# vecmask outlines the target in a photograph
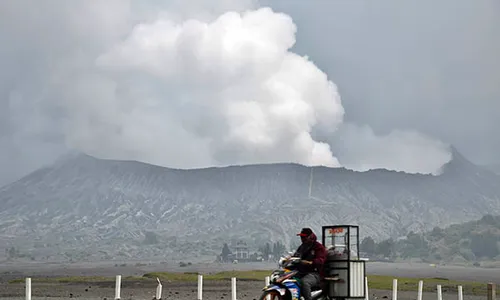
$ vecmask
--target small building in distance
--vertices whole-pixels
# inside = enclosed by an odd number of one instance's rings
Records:
[[[242,241],[238,241],[234,248],[234,254],[233,259],[244,261],[244,260],[248,260],[250,257],[250,253],[249,248],[246,243]]]
[[[245,241],[239,241],[231,243],[231,246],[227,245],[228,249],[224,250],[224,246],[222,253],[217,257],[217,261],[220,262],[232,263],[237,262],[252,262],[259,261],[263,258],[260,258],[256,252],[252,254],[250,248]]]

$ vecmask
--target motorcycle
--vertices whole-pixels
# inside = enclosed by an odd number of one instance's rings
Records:
[[[301,284],[300,279],[296,276],[298,273],[297,266],[301,263],[301,259],[297,257],[285,256],[287,257],[281,257],[278,264],[279,269],[273,271],[270,276],[270,283],[263,288],[263,292],[259,300],[295,300],[304,299],[301,295]],[[317,300],[326,300],[330,298],[323,293],[322,287],[314,287],[312,290],[312,299]]]

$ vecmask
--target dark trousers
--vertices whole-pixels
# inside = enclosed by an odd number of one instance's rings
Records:
[[[302,293],[301,293],[304,298],[304,300],[312,300],[311,291],[313,287],[317,287],[321,284],[320,279],[320,277],[318,273],[308,273],[301,276],[301,283]]]

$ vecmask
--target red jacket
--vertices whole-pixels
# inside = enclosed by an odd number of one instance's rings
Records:
[[[312,244],[304,244],[300,245],[293,256],[299,257],[303,260],[312,261],[312,265],[305,264],[299,265],[298,269],[300,273],[309,273],[316,272],[322,275],[323,271],[323,265],[326,259],[327,255],[326,248],[322,244],[318,242],[316,237],[313,232],[312,236],[313,240]]]

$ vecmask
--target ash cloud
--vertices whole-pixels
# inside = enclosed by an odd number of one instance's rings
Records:
[[[328,144],[313,140],[310,133],[313,126],[325,126],[334,128],[342,122],[344,112],[336,87],[319,68],[305,58],[288,51],[294,45],[296,27],[289,16],[274,12],[269,8],[261,8],[253,11],[225,13],[210,23],[192,19],[177,23],[163,17],[153,22],[138,24],[127,37],[96,59],[97,67],[112,80],[117,90],[127,90],[121,97],[111,93],[96,95],[99,104],[92,107],[85,105],[85,120],[94,117],[102,121],[106,115],[114,127],[102,135],[93,134],[98,131],[89,123],[72,124],[73,130],[69,132],[75,146],[82,149],[95,150],[97,154],[118,153],[115,144],[124,149],[146,152],[140,160],[148,160],[150,156],[147,152],[165,151],[174,146],[184,152],[188,145],[180,143],[178,138],[171,139],[172,125],[163,125],[170,122],[181,125],[184,137],[197,140],[194,146],[211,154],[207,164],[242,164],[291,161],[307,165],[339,166]],[[158,155],[152,163],[173,166],[179,157]],[[78,100],[74,115],[81,117],[83,100]],[[70,110],[76,107],[69,105]]]
[[[0,72],[0,163],[2,169],[16,170],[17,174],[2,174],[5,181],[51,161],[71,147],[100,157],[137,160],[165,166],[185,168],[253,163],[294,162],[309,165],[345,166],[354,169],[385,168],[410,172],[434,173],[452,157],[443,140],[454,144],[465,139],[477,140],[476,133],[449,129],[463,118],[464,105],[444,115],[457,94],[446,94],[446,88],[440,80],[448,73],[419,56],[417,62],[428,70],[414,73],[415,63],[402,55],[390,57],[391,49],[403,42],[393,39],[397,32],[411,26],[400,20],[400,28],[385,27],[383,15],[393,15],[396,7],[382,6],[370,11],[360,5],[311,2],[308,10],[294,4],[248,1],[174,1],[169,3],[146,1],[55,1],[1,1],[0,8],[0,61],[4,67]],[[466,32],[479,44],[487,45],[485,23]],[[454,16],[478,13],[488,8],[484,4],[471,11],[470,7],[454,10]],[[428,25],[413,26],[413,38],[422,32],[435,37],[446,33],[433,34]],[[321,17],[317,27],[310,22],[318,16],[309,13],[330,10],[337,18]],[[368,43],[378,28],[384,28],[390,33]],[[417,12],[413,15],[405,10],[407,20],[421,19]],[[439,9],[430,11],[431,20],[438,20]],[[407,90],[401,95],[402,85],[394,78],[403,78]],[[491,83],[487,95],[500,95]],[[417,43],[410,43],[413,48],[426,49]],[[346,18],[351,18],[351,27],[345,27]],[[441,116],[452,123],[438,121]],[[375,23],[368,27],[366,19]],[[421,11],[430,4],[422,4]]]

